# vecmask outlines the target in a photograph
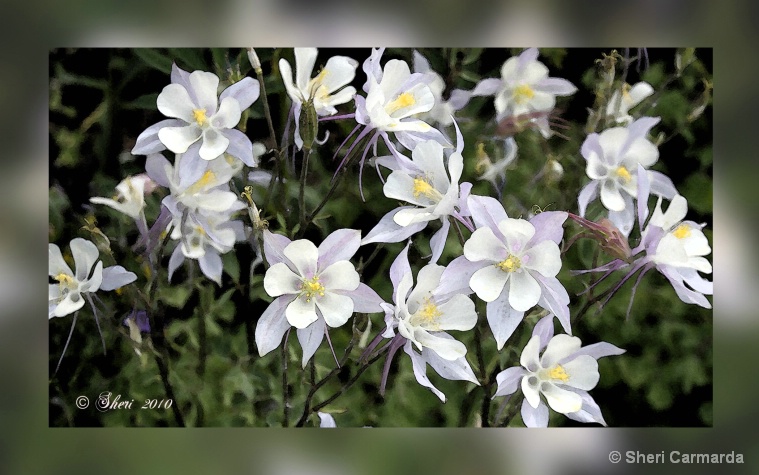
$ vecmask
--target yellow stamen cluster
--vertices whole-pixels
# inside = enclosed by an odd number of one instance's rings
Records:
[[[630,181],[632,177],[629,171],[623,166],[621,166],[617,168],[616,173],[618,177],[619,177],[626,183]]]
[[[417,311],[415,315],[421,319],[428,323],[434,323],[438,317],[442,316],[442,312],[438,308],[435,303],[428,298],[425,299],[425,304]]]
[[[535,94],[533,89],[528,85],[521,85],[514,88],[513,93],[513,97],[514,101],[518,104],[523,104],[533,98]]]
[[[415,105],[416,101],[414,97],[411,93],[406,92],[401,94],[394,100],[388,104],[385,109],[388,114],[391,114],[403,108],[409,107]]]
[[[185,193],[190,193],[190,194],[198,192],[208,187],[213,184],[216,179],[216,176],[214,172],[208,169],[198,180],[187,189]]]
[[[569,380],[569,376],[561,365],[557,365],[549,371],[550,378],[564,382],[566,382]]]
[[[306,296],[306,302],[310,302],[313,297],[318,296],[325,296],[325,288],[320,282],[318,276],[315,276],[310,279],[304,280],[301,287],[301,295]]]
[[[433,198],[437,192],[425,178],[418,177],[414,179],[413,186],[413,196],[417,199],[421,194],[429,198]]]
[[[195,109],[192,111],[194,119],[199,126],[204,126],[207,121],[206,109]]]
[[[509,255],[506,259],[496,264],[496,267],[505,272],[513,272],[521,268],[521,261],[518,257],[513,255]]]
[[[677,238],[680,239],[688,238],[691,234],[691,227],[686,224],[681,224],[673,231],[673,235]]]

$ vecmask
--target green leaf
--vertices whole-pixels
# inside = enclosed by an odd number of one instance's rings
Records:
[[[139,48],[133,50],[136,56],[142,60],[145,64],[166,74],[169,75],[171,72],[173,61],[167,56],[156,49],[145,49]]]
[[[183,308],[185,305],[190,295],[191,291],[189,288],[182,286],[178,286],[174,287],[160,287],[157,292],[158,299],[170,306],[177,308]]]

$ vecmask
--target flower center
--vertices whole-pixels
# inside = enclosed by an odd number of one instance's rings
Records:
[[[534,97],[534,90],[530,86],[525,84],[516,87],[513,91],[513,97],[514,101],[518,104],[523,104],[527,102]]]
[[[411,93],[406,92],[401,94],[394,100],[388,104],[385,109],[388,114],[391,114],[403,108],[409,107],[415,105],[416,101],[414,97]]]
[[[561,365],[557,365],[549,370],[544,370],[543,377],[548,376],[549,379],[558,380],[563,382],[567,382],[570,378]]]
[[[194,119],[199,126],[204,126],[207,121],[206,109],[195,109],[192,111]]]
[[[54,280],[58,281],[60,288],[62,292],[64,291],[73,290],[77,288],[77,284],[74,278],[67,274],[61,273],[55,276],[54,275]]]
[[[629,171],[623,166],[621,166],[616,169],[615,173],[624,183],[628,183],[631,179],[632,177]]]
[[[318,296],[325,296],[325,287],[320,283],[318,275],[308,279],[304,280],[301,287],[301,295],[305,296],[306,302],[310,302],[313,297]]]
[[[429,182],[426,178],[420,177],[414,178],[413,187],[413,196],[417,198],[422,195],[432,200],[437,201],[442,200],[442,196]]]
[[[216,176],[214,172],[210,170],[208,170],[192,185],[185,191],[191,194],[196,193],[207,187],[212,184],[216,180]]]
[[[691,234],[691,227],[686,224],[680,224],[672,233],[676,238],[681,239],[688,238]]]
[[[438,308],[435,303],[430,300],[430,298],[426,298],[424,306],[419,309],[414,315],[418,317],[428,323],[434,323],[438,317],[442,316],[442,312]]]
[[[513,255],[509,255],[506,259],[496,264],[496,267],[505,272],[509,272],[510,273],[515,271],[521,268],[521,261],[518,257]]]

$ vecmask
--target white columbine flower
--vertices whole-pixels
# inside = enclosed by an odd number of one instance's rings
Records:
[[[215,159],[225,152],[237,157],[249,166],[254,166],[252,144],[244,133],[234,128],[240,120],[242,111],[248,108],[259,96],[259,84],[254,79],[247,77],[229,87],[218,96],[219,78],[213,73],[201,71],[188,73],[174,65],[171,74],[172,83],[164,88],[157,98],[157,106],[160,112],[171,119],[162,121],[146,129],[138,138],[132,153],[143,155],[155,153],[167,148],[173,152],[186,154],[188,176],[182,176],[182,182],[192,182],[198,179],[205,169],[205,165],[200,160],[210,161]]]
[[[407,245],[391,266],[390,275],[394,288],[393,296],[395,305],[383,304],[386,314],[385,320],[387,327],[382,336],[392,339],[388,359],[389,363],[396,350],[402,347],[411,358],[416,379],[422,385],[428,388],[445,403],[445,395],[431,384],[425,373],[427,364],[433,367],[442,377],[452,380],[464,380],[479,384],[465,357],[467,350],[464,344],[451,337],[446,331],[451,330],[467,331],[473,329],[478,319],[474,304],[467,296],[460,293],[455,295],[437,296],[432,293],[439,286],[445,268],[434,264],[428,264],[419,271],[415,287],[409,262]],[[389,364],[386,364],[381,391],[384,389]],[[393,332],[397,327],[398,335]]]
[[[261,357],[278,346],[285,332],[292,326],[298,328],[298,337],[303,349],[303,363],[304,367],[318,347],[327,331],[327,327],[341,327],[355,312],[366,313],[382,312],[381,299],[371,288],[360,282],[359,276],[350,260],[360,246],[360,230],[339,229],[328,236],[318,248],[310,241],[304,239],[292,241],[283,236],[264,231],[264,251],[270,266],[264,277],[264,288],[270,296],[276,297],[258,321],[256,329],[256,341]]]
[[[553,410],[581,422],[595,422],[606,426],[599,407],[587,392],[595,387],[599,379],[597,358],[621,354],[625,351],[605,342],[583,347],[579,338],[563,334],[553,336],[553,317],[549,315],[536,324],[533,335],[523,350],[520,359],[521,366],[509,368],[497,375],[498,389],[493,397],[510,395],[517,391],[520,386],[525,397],[521,409],[523,421],[527,427],[547,427],[549,418],[548,408],[541,398],[543,398]]]
[[[293,80],[293,75],[290,63],[282,57],[279,62],[280,72],[287,92],[293,103],[296,128],[295,135],[295,141],[298,148],[302,147],[303,141],[299,133],[300,115],[303,104],[311,102],[318,116],[329,116],[337,113],[335,106],[351,101],[357,92],[353,86],[344,87],[353,81],[358,62],[351,58],[344,56],[335,56],[330,58],[323,69],[312,79],[311,75],[314,67],[317,54],[317,48],[294,48],[296,71],[295,83]]]
[[[99,258],[99,252],[94,243],[81,238],[75,238],[69,243],[77,272],[73,272],[63,258],[59,247],[53,243],[49,244],[49,277],[58,282],[57,284],[49,284],[49,318],[60,317],[73,313],[83,307],[86,294],[100,290],[109,291],[126,285],[136,280],[136,275],[120,266],[111,266],[104,269],[103,263]]]
[[[565,96],[573,94],[577,89],[572,83],[564,79],[548,77],[548,69],[542,62],[537,61],[538,53],[537,48],[529,48],[516,57],[509,58],[501,67],[501,79],[491,78],[480,81],[472,92],[474,96],[495,95],[495,107],[498,121],[508,117],[512,117],[539,112],[549,112],[554,108],[557,96]],[[550,136],[550,131],[547,116],[536,118],[536,122],[544,136]]]
[[[616,122],[625,125],[633,122],[633,117],[629,115],[629,110],[636,106],[645,99],[653,94],[654,90],[652,86],[646,82],[641,81],[632,86],[626,83],[622,87],[622,91],[614,91],[607,105],[606,115]]]
[[[126,178],[116,186],[116,194],[113,199],[101,197],[96,197],[90,198],[90,202],[94,204],[103,204],[129,216],[136,220],[140,219],[145,204],[144,197],[145,193],[149,193],[155,187],[155,183],[151,180],[147,174],[139,174],[141,175],[131,176]]]
[[[434,220],[441,220],[441,229],[431,238],[432,256],[432,263],[435,263],[442,253],[450,226],[449,216],[454,216],[471,229],[471,225],[461,214],[461,195],[465,199],[472,184],[459,182],[463,168],[463,139],[457,126],[457,149],[449,154],[447,161],[447,172],[444,148],[439,143],[431,140],[419,143],[413,150],[411,160],[399,154],[395,157],[383,157],[378,159],[377,163],[394,169],[387,179],[383,188],[384,194],[389,198],[405,201],[413,206],[401,206],[387,213],[367,235],[362,244],[377,242],[399,242],[426,227],[427,223]]]
[[[492,198],[473,195],[468,198],[468,208],[477,227],[464,246],[464,254],[450,263],[443,278],[444,283],[436,292],[441,295],[457,292],[473,292],[487,303],[487,319],[500,350],[522,320],[526,311],[537,305],[556,315],[567,333],[571,333],[568,304],[569,296],[556,277],[561,268],[559,244],[563,237],[563,225],[568,213],[555,211],[540,212],[529,220],[508,218],[500,202]]]
[[[586,173],[593,180],[581,190],[578,199],[580,215],[584,217],[587,205],[600,194],[601,203],[609,210],[609,218],[625,236],[629,235],[635,221],[635,211],[632,199],[637,196],[638,164],[647,169],[658,161],[659,153],[657,147],[645,137],[648,131],[659,122],[660,118],[642,117],[626,127],[616,127],[606,130],[599,134],[595,133],[589,135],[582,145],[581,152],[587,162]],[[677,193],[671,180],[662,173],[646,169],[652,193],[670,199]]]

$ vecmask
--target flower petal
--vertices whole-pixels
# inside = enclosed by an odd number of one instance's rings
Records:
[[[324,319],[320,318],[305,328],[301,329],[297,329],[297,336],[303,350],[302,361],[302,368],[305,368],[308,362],[317,350],[324,338],[326,329]]]
[[[229,139],[223,134],[219,130],[209,129],[204,129],[202,134],[203,138],[199,153],[200,157],[205,160],[214,160],[227,150],[229,143]]]
[[[285,308],[293,301],[293,296],[283,296],[276,299],[271,303],[260,317],[256,325],[255,334],[255,340],[259,356],[263,356],[279,346],[284,334],[291,326],[285,317]]]
[[[414,332],[414,337],[421,345],[434,351],[442,358],[447,360],[452,361],[464,356],[467,350],[464,344],[452,338],[445,338],[436,334],[430,333],[422,329],[416,329]]]
[[[514,393],[519,388],[519,384],[522,378],[527,374],[524,368],[518,366],[508,368],[501,372],[496,376],[497,386],[497,390],[493,397],[500,396],[506,396]]]
[[[533,428],[544,428],[548,426],[549,418],[549,411],[547,406],[541,402],[534,409],[525,398],[521,406],[521,416],[526,427]]]
[[[305,328],[318,319],[316,312],[314,299],[307,301],[305,297],[298,297],[291,302],[287,307],[285,313],[288,322],[293,326],[297,328]]]
[[[598,369],[598,363],[596,359],[588,355],[581,355],[562,365],[562,366],[569,377],[568,381],[561,383],[582,390],[592,390],[597,384],[600,377]]]
[[[258,81],[250,77],[246,77],[241,80],[233,84],[224,90],[218,99],[223,103],[224,99],[228,97],[234,98],[238,103],[239,109],[242,110],[248,109],[258,98],[260,94],[260,85]]]
[[[216,114],[210,119],[213,126],[218,129],[230,129],[235,127],[240,122],[241,116],[241,109],[239,103],[233,97],[225,97],[222,101]]]
[[[448,360],[441,357],[434,351],[427,348],[422,348],[422,358],[426,360],[429,365],[442,377],[449,380],[458,381],[468,381],[480,385],[472,369],[465,357],[461,357],[455,360]],[[456,341],[448,335],[443,332],[439,337],[447,338]]]
[[[60,274],[71,276],[74,276],[74,272],[70,268],[63,258],[59,247],[55,244],[49,243],[49,276],[54,277]]]
[[[204,275],[221,286],[221,277],[223,266],[220,255],[209,247],[206,250],[205,254],[198,259],[200,268]]]
[[[538,272],[546,277],[555,277],[561,269],[561,259],[559,247],[554,241],[546,240],[535,245],[526,251],[522,258],[522,267]]]
[[[472,290],[476,293],[478,297],[486,302],[492,302],[502,293],[509,277],[509,273],[504,272],[492,265],[489,265],[473,273],[469,283]]]
[[[381,304],[384,303],[381,297],[372,289],[364,283],[360,283],[356,289],[351,291],[336,291],[336,293],[350,297],[354,303],[354,312],[359,313],[377,313],[383,311]]]
[[[551,368],[556,365],[559,361],[571,355],[580,349],[581,345],[581,340],[578,338],[564,334],[560,334],[553,337],[549,342],[541,358],[541,366],[544,368]]]
[[[360,278],[353,264],[346,260],[336,262],[325,269],[319,276],[322,285],[328,290],[342,290],[351,291],[356,289],[360,282]]]
[[[481,227],[473,232],[469,239],[464,243],[464,256],[470,261],[474,262],[478,261],[493,262],[498,262],[507,258],[508,254],[505,244],[498,239],[490,228],[486,227]]]
[[[298,88],[303,91],[306,90],[310,81],[317,55],[317,48],[309,47],[304,47],[300,48],[294,48],[294,51],[297,77],[296,82]]]
[[[189,126],[177,127],[164,127],[158,131],[158,136],[161,142],[170,150],[175,153],[185,153],[189,147],[202,136],[200,128],[195,125],[187,125]]]
[[[579,411],[582,407],[582,398],[577,394],[559,387],[551,383],[543,383],[541,386],[541,392],[552,409],[563,414],[565,414]]]
[[[419,384],[430,389],[443,403],[447,399],[443,393],[433,386],[426,375],[426,360],[414,351],[409,340],[403,349],[411,358],[414,375]]]
[[[157,98],[157,108],[162,114],[168,117],[179,119],[187,123],[192,123],[195,121],[193,113],[194,105],[186,89],[182,86],[178,84],[171,84],[164,87],[162,91]]]
[[[133,272],[127,271],[124,267],[116,265],[118,266],[113,266],[103,269],[102,282],[99,287],[100,290],[107,291],[113,290],[122,287],[135,281],[138,277]]]
[[[541,290],[540,286],[534,277],[529,272],[523,271],[512,272],[510,280],[509,299],[509,303],[515,310],[522,311],[527,311],[538,303],[541,294]]]
[[[266,272],[264,279],[264,288],[268,295],[275,297],[287,294],[299,294],[302,283],[301,278],[297,275],[282,261],[271,266]]]
[[[625,201],[620,193],[619,187],[615,181],[606,179],[603,183],[601,189],[601,200],[604,206],[611,211],[621,211],[625,209]]]
[[[84,305],[85,300],[81,294],[77,291],[74,291],[67,294],[65,298],[56,306],[53,312],[53,316],[60,317],[70,314],[82,308]]]
[[[283,253],[295,267],[302,278],[310,279],[315,276],[317,270],[318,250],[316,246],[310,241],[302,239],[300,240],[292,241],[288,246],[284,248]]]
[[[80,282],[84,281],[88,278],[93,266],[99,258],[99,252],[96,245],[92,243],[92,242],[82,238],[75,238],[70,242],[70,247],[75,263],[76,273],[76,277]]]
[[[354,305],[353,301],[350,297],[336,293],[330,292],[325,292],[325,295],[315,298],[315,302],[323,317],[327,325],[334,328],[341,326],[346,323],[353,313]]]
[[[215,114],[217,105],[219,78],[213,73],[202,71],[194,71],[189,76],[190,86],[197,100],[197,104],[200,109],[205,109],[207,116],[211,116]]]
[[[506,341],[512,336],[518,325],[522,322],[524,315],[524,311],[515,310],[508,302],[508,293],[502,292],[499,297],[492,301],[487,303],[486,312],[487,320],[496,342],[498,351],[502,349]]]
[[[147,155],[157,153],[167,148],[160,140],[158,136],[158,131],[165,127],[179,127],[187,125],[183,121],[175,119],[166,119],[151,126],[144,130],[137,138],[134,146],[131,152],[134,155]]]
[[[346,261],[354,256],[361,244],[361,231],[353,229],[338,229],[326,237],[318,247],[318,269],[324,270],[333,264],[339,261]]]
[[[456,295],[448,301],[438,305],[438,311],[443,314],[435,320],[440,330],[454,330],[467,331],[472,329],[476,325],[478,318],[473,301],[464,295]]]

